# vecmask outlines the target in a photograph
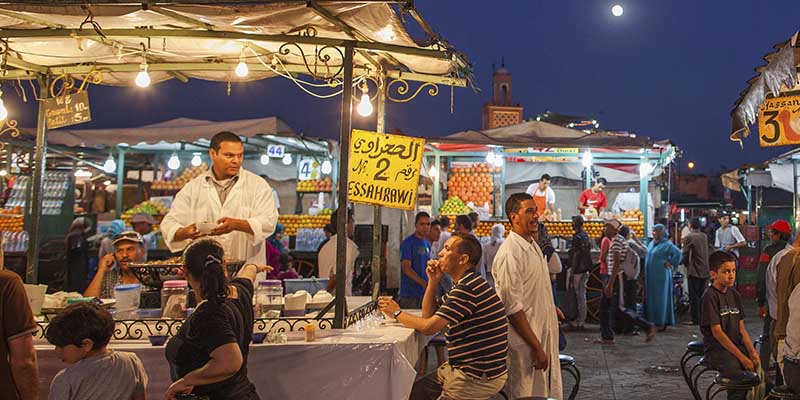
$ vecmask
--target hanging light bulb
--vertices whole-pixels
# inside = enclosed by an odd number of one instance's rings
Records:
[[[493,151],[489,151],[491,152],[488,152],[486,158],[486,162],[489,164],[494,164],[495,160],[495,155]]]
[[[110,153],[108,157],[106,160],[103,165],[103,168],[102,168],[104,172],[111,173],[115,171],[117,167],[116,163],[111,154]]]
[[[142,64],[140,64],[140,70],[135,79],[136,85],[142,88],[146,88],[151,84],[151,80],[149,75],[146,61],[143,60]]]
[[[432,165],[428,171],[429,177],[434,178],[438,177],[439,173],[439,172],[438,168],[434,165]]]
[[[270,157],[265,153],[260,156],[260,163],[263,165],[268,165],[270,161]]]
[[[239,62],[235,68],[235,73],[238,77],[243,78],[247,76],[249,72],[249,68],[245,62],[245,57],[244,55],[245,47],[242,47],[239,59]]]
[[[192,166],[197,167],[201,165],[202,164],[202,160],[200,156],[200,153],[193,153],[193,156],[190,162]]]
[[[289,165],[292,164],[292,158],[291,154],[287,153],[286,153],[282,159],[282,163],[285,165]]]
[[[582,165],[586,168],[590,168],[592,165],[593,161],[593,157],[591,153],[587,151],[583,153],[582,160]]]
[[[496,167],[502,167],[504,163],[504,157],[501,155],[497,155],[495,156],[494,165]]]
[[[168,168],[172,170],[177,170],[180,166],[180,161],[176,153],[174,152],[173,152],[167,163]]]
[[[328,160],[327,159],[322,163],[321,168],[321,172],[324,174],[330,174],[332,171],[332,163]]]
[[[4,105],[4,103],[1,97],[0,98],[0,120],[4,120],[7,118],[8,114],[8,112]],[[0,89],[0,96],[2,96],[2,92]]]

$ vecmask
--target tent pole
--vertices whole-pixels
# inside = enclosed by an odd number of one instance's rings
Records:
[[[43,101],[49,97],[49,90],[50,76],[38,75],[37,80],[41,99],[38,104],[37,127],[34,154],[34,159],[31,183],[31,201],[28,205],[31,219],[28,252],[28,262],[26,272],[26,282],[33,284],[38,284],[39,258],[39,253],[41,237],[40,231],[42,208],[42,194],[44,179],[47,147],[46,136],[46,116]]]
[[[372,237],[373,241],[371,271],[372,275],[372,299],[377,300],[381,292],[381,279],[382,241],[382,211],[381,206],[373,206],[373,226]],[[378,87],[376,132],[381,133],[385,133],[386,111],[386,80],[385,76],[379,81],[383,83],[383,87]]]
[[[117,171],[116,183],[117,183],[115,202],[115,215],[118,220],[121,217],[123,204],[123,195],[125,170],[124,166],[125,160],[125,150],[121,148],[118,148]]]
[[[345,328],[346,306],[345,292],[346,276],[346,253],[347,237],[346,233],[347,217],[347,188],[350,140],[352,128],[352,95],[354,42],[346,41],[344,45],[343,76],[340,136],[340,158],[338,182],[338,192],[337,225],[336,229],[337,235],[336,246],[337,250],[336,267],[337,280],[336,284],[334,328],[340,329]]]

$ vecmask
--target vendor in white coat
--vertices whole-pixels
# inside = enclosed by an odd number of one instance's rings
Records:
[[[266,265],[265,240],[274,232],[278,219],[278,213],[276,208],[272,189],[264,179],[248,171],[241,168],[244,150],[241,138],[230,132],[221,132],[212,137],[209,151],[212,167],[206,172],[189,182],[177,193],[170,210],[161,223],[161,229],[165,242],[172,252],[182,251],[191,241],[205,235],[213,236],[223,246],[226,258],[230,260],[243,260],[260,265]],[[199,223],[210,222],[217,225],[209,232],[201,232],[198,228]]]
[[[510,325],[509,334],[509,349],[508,378],[505,391],[510,398],[535,397],[562,399],[562,385],[560,368],[558,324],[550,280],[550,272],[542,251],[533,238],[539,227],[537,206],[532,196],[525,193],[518,193],[510,196],[505,205],[505,209],[513,230],[500,247],[494,259],[492,270],[496,291],[504,304]]]

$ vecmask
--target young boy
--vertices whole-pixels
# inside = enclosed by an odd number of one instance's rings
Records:
[[[133,353],[113,351],[107,348],[115,327],[115,322],[109,313],[98,305],[83,302],[68,307],[51,321],[47,328],[46,337],[49,342],[56,346],[56,354],[69,366],[58,373],[50,384],[49,400],[105,400],[109,399],[132,400],[144,400],[147,376],[141,360]]]
[[[711,367],[719,372],[724,376],[734,376],[744,371],[755,371],[760,362],[759,356],[750,339],[744,325],[744,316],[741,298],[739,294],[733,287],[736,280],[736,267],[733,255],[724,251],[714,251],[709,258],[710,273],[713,284],[703,293],[702,302],[701,329],[705,347],[705,357]],[[744,400],[747,396],[747,391],[739,390],[729,390],[728,395],[729,400]]]

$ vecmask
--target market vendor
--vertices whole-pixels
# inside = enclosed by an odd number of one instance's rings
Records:
[[[123,284],[132,284],[139,283],[139,280],[133,272],[129,269],[129,265],[133,262],[139,260],[143,257],[143,240],[141,235],[134,231],[126,231],[119,234],[113,242],[114,253],[106,254],[99,262],[96,274],[86,289],[83,295],[85,297],[114,298],[114,287]]]
[[[601,214],[608,206],[606,197],[604,193],[604,189],[607,184],[607,180],[601,177],[596,180],[593,186],[582,193],[579,199],[578,207],[580,212],[585,215],[588,211],[591,213]]]
[[[555,204],[556,198],[555,193],[550,186],[551,176],[548,174],[542,174],[538,183],[532,183],[525,192],[532,196],[537,205],[537,209],[542,211],[540,214],[542,218],[549,216],[556,216],[556,211]]]
[[[227,258],[238,261],[243,260],[261,265],[266,264],[265,239],[271,235],[276,228],[278,216],[272,189],[264,179],[242,168],[244,148],[241,139],[231,132],[220,132],[211,139],[209,154],[212,164],[209,170],[189,182],[177,193],[170,210],[160,225],[163,239],[172,252],[181,251],[193,240],[205,235],[213,236],[224,247]]]

